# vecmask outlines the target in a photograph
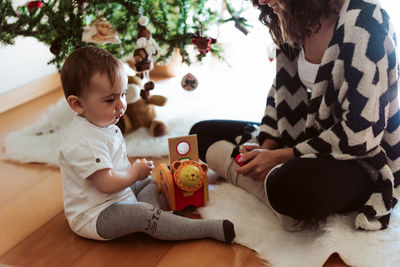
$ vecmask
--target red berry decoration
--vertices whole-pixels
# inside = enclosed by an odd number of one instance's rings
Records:
[[[27,7],[30,13],[32,13],[36,11],[41,8],[42,8],[43,4],[42,1],[32,1],[27,4]]]

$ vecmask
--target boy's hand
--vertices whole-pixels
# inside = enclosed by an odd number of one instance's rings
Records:
[[[147,161],[146,159],[142,159],[140,160],[138,159],[133,163],[131,168],[134,168],[136,171],[137,176],[137,180],[142,180],[147,178],[151,173],[154,167],[153,161]]]
[[[136,160],[129,168],[118,170],[113,170],[110,168],[99,170],[95,172],[87,178],[93,183],[93,184],[98,191],[104,193],[108,194],[112,194],[120,191],[126,188],[136,182],[136,181],[146,179],[151,173],[154,167],[153,162],[144,159],[140,160]]]

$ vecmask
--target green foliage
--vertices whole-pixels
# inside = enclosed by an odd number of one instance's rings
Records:
[[[231,17],[226,18],[211,7],[216,0],[121,0],[117,1],[97,0],[42,0],[43,7],[29,10],[27,6],[13,7],[11,0],[1,0],[0,11],[0,44],[7,45],[12,45],[17,36],[33,37],[42,42],[49,45],[54,57],[48,64],[55,64],[59,67],[70,52],[81,46],[87,45],[81,39],[84,27],[102,15],[118,32],[122,44],[107,44],[99,46],[109,51],[119,58],[125,58],[131,56],[135,48],[136,42],[138,18],[142,15],[148,16],[150,23],[147,27],[152,33],[154,39],[162,49],[161,53],[154,59],[159,62],[165,62],[172,54],[175,49],[179,49],[183,62],[190,64],[191,62],[188,51],[188,46],[192,46],[191,39],[192,34],[198,34],[201,29],[206,33],[211,26],[233,20],[241,27],[247,27],[245,18],[240,18],[241,10],[235,10],[231,7],[230,2],[244,0],[225,0],[224,2]],[[211,53],[221,58],[222,48],[215,44],[211,50]],[[201,60],[204,55],[199,55],[197,60]]]

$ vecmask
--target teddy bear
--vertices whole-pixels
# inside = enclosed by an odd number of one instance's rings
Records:
[[[139,92],[142,87],[142,79],[138,76],[128,76],[128,88],[126,97],[127,103],[127,107],[126,111],[124,115],[119,121],[117,125],[121,130],[123,134],[127,134],[136,130],[141,127],[147,127],[150,131],[152,136],[156,137],[165,135],[168,130],[167,126],[164,122],[154,119],[156,118],[156,114],[154,106],[164,106],[168,98],[160,95],[151,95],[145,100],[139,96]]]

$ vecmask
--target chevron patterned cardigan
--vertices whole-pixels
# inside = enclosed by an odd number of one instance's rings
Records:
[[[297,59],[300,51],[283,45],[277,52],[277,75],[268,95],[266,108],[257,139],[261,144],[267,138],[273,138],[283,147],[294,147],[295,157],[328,158],[340,160],[356,160],[369,172],[376,183],[376,189],[356,216],[355,225],[358,229],[371,230],[386,229],[389,223],[391,211],[400,197],[400,117],[398,93],[399,62],[396,53],[396,39],[393,27],[387,14],[374,0],[346,0],[340,12],[333,37],[322,59],[313,88],[309,93],[300,80],[297,71]]]

